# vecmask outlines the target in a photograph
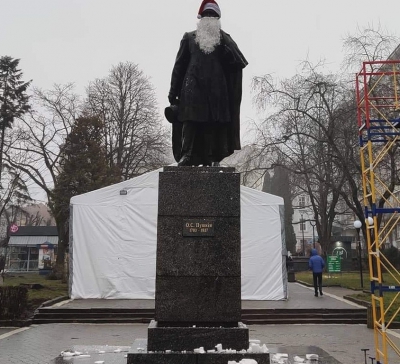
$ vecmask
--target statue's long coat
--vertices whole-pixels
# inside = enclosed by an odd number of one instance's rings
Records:
[[[214,123],[228,123],[226,128],[227,138],[222,138],[228,142],[227,148],[229,155],[240,148],[240,108],[242,93],[242,70],[248,63],[229,34],[221,30],[221,43],[209,54],[204,53],[196,42],[196,31],[185,33],[181,42],[172,73],[170,96],[179,98],[178,121],[183,122],[188,121]],[[173,129],[173,148],[175,159],[179,162],[182,125],[174,122]]]

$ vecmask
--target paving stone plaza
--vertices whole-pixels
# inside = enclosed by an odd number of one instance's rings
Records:
[[[0,328],[0,364],[18,364],[22,363],[31,364],[56,363],[56,359],[62,351],[87,346],[105,346],[121,348],[121,352],[110,356],[105,360],[105,364],[120,362],[128,349],[132,346],[135,339],[147,337],[148,324],[49,324],[45,325],[33,325],[27,328]],[[250,338],[259,340],[270,348],[303,347],[315,346],[323,350],[339,362],[345,364],[364,363],[364,357],[361,349],[370,348],[370,355],[374,356],[373,330],[369,329],[364,325],[250,325]],[[351,292],[338,288],[326,288],[323,298],[314,298],[312,289],[296,284],[289,284],[290,299],[286,302],[271,302],[272,306],[284,305],[288,306],[309,307],[316,309],[331,306],[343,307],[344,304],[354,308],[354,304],[345,301],[342,297]],[[79,363],[93,363],[99,359],[93,357],[84,361],[79,358]],[[398,357],[391,353],[389,357],[391,363],[399,363]],[[248,302],[244,305],[254,306],[257,302]],[[400,344],[400,330],[398,336],[396,345]],[[108,300],[107,304],[112,305],[112,300]]]

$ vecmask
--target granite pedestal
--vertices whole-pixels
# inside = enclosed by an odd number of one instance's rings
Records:
[[[206,350],[215,350],[216,345],[222,344],[223,348],[239,351],[249,349],[249,333],[247,327],[240,323],[241,315],[241,247],[240,224],[240,176],[233,168],[211,167],[165,167],[159,176],[159,192],[157,234],[156,290],[155,295],[155,320],[150,325],[148,331],[148,340],[143,342],[147,355],[137,352],[128,353],[128,363],[218,363],[243,358],[243,354],[237,354],[231,358],[211,353],[200,355],[194,353],[194,349],[202,347]],[[263,354],[263,359],[259,363],[269,363],[269,354]]]

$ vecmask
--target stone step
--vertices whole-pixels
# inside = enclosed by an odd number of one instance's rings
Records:
[[[72,312],[77,313],[81,312],[82,313],[92,312],[93,313],[117,313],[115,312],[122,313],[141,313],[150,314],[154,315],[155,309],[144,309],[136,308],[138,309],[126,308],[68,308],[70,309],[62,308],[54,308],[44,307],[38,309],[38,313],[55,313],[59,314]]]
[[[330,323],[340,323],[363,324],[367,322],[367,310],[363,309],[340,309],[336,310],[330,309],[312,310],[307,309],[301,310],[291,309],[287,310],[281,309],[277,310],[273,309],[247,309],[242,311],[242,321],[247,324],[274,324],[319,323],[323,324]],[[74,323],[78,322],[85,323],[149,323],[154,317],[154,310],[148,309],[102,309],[40,309],[33,319],[33,323],[37,324],[48,323]]]
[[[309,318],[274,318],[247,319],[243,319],[243,323],[247,325],[267,325],[290,324],[367,324],[367,318],[343,318],[339,317]],[[148,324],[152,320],[137,318],[116,318],[118,317],[110,318],[72,318],[33,318],[32,324],[68,323],[141,323]]]
[[[115,314],[138,314],[155,315],[155,309],[139,309],[117,308],[99,308],[79,309],[47,308],[39,308],[38,313],[41,314],[59,314],[82,313],[86,314],[91,313],[99,313],[104,314],[108,313]],[[363,308],[345,309],[317,309],[319,310],[314,309],[242,309],[241,311],[242,315],[251,314],[267,314],[271,315],[282,314],[298,313],[303,314],[312,314],[321,313],[325,314],[330,313],[357,313],[362,312],[366,313],[367,310]]]
[[[38,318],[34,317],[31,324],[40,324],[63,323],[118,323],[142,323],[146,324],[150,323],[151,319],[143,318],[115,318],[117,317],[109,318],[78,318],[74,317],[66,318]]]
[[[35,318],[47,317],[50,318],[88,317],[95,318],[119,317],[134,318],[139,317],[152,319],[154,316],[154,310],[94,310],[90,309],[84,310],[72,310],[74,309],[62,310],[51,309],[45,310],[41,309],[35,316]],[[307,317],[311,318],[316,317],[334,316],[332,317],[340,316],[344,317],[351,316],[351,317],[356,316],[362,317],[366,316],[367,311],[362,309],[358,310],[315,310],[311,311],[307,310],[256,310],[242,310],[242,318],[248,318],[277,317]]]
[[[254,319],[242,319],[243,323],[247,325],[261,325],[294,324],[367,324],[367,318],[344,318],[336,317],[330,318],[331,317],[320,318],[305,318],[300,317],[296,318],[276,318]]]
[[[326,318],[337,318],[335,317],[344,318],[359,318],[366,319],[367,315],[367,312],[351,313],[320,313],[319,312],[312,314],[308,313],[304,314],[300,313],[286,313],[288,314],[282,313],[273,315],[269,314],[248,314],[242,315],[242,320],[261,319],[273,317],[271,318],[286,318],[288,319],[293,318],[312,319],[317,318],[315,319]]]
[[[348,313],[367,312],[366,308],[355,308],[337,309],[317,308],[319,309],[314,308],[306,309],[302,308],[298,308],[284,309],[286,308],[278,309],[260,309],[255,308],[255,309],[241,309],[242,314],[251,314],[255,312],[264,314],[268,314],[291,313],[289,312],[296,313],[303,313],[301,314],[309,313],[313,314],[318,313]]]
[[[154,313],[128,312],[120,313],[122,312],[93,312],[87,311],[89,312],[67,312],[63,313],[51,312],[41,312],[35,315],[35,319],[44,318],[63,318],[67,319],[72,317],[75,318],[114,318],[112,317],[119,318],[133,318],[154,319]]]

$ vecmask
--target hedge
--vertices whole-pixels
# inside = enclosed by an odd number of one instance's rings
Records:
[[[0,320],[10,320],[21,319],[25,315],[27,311],[28,299],[28,291],[26,287],[4,286],[6,287],[0,287]]]

